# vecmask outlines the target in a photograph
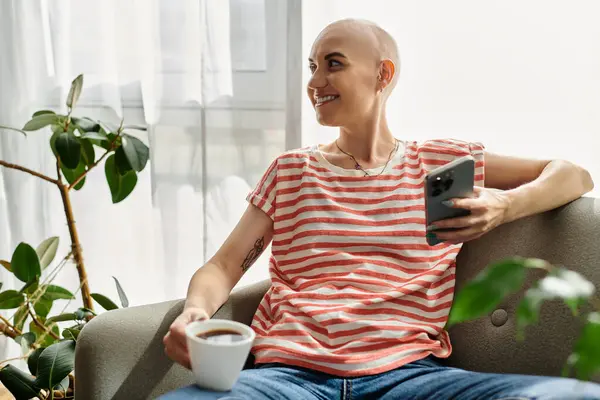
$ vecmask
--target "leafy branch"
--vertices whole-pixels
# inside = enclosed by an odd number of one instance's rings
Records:
[[[49,177],[40,173],[19,165],[14,164],[10,163],[0,160],[0,166],[3,166],[10,169],[13,169],[28,173],[39,178],[54,184],[58,184],[57,180]]]
[[[102,294],[91,292],[70,196],[72,190],[81,190],[89,173],[104,162],[105,174],[113,204],[126,200],[137,184],[137,173],[144,169],[149,158],[149,149],[142,141],[128,133],[128,129],[145,130],[144,126],[125,126],[122,120],[119,127],[113,130],[105,124],[86,117],[75,117],[73,111],[83,89],[83,76],[79,75],[73,80],[66,102],[68,113],[62,116],[50,110],[36,111],[22,129],[0,126],[0,130],[4,129],[20,132],[26,137],[28,133],[50,127],[52,134],[49,140],[49,146],[56,159],[56,179],[20,165],[0,160],[0,167],[18,170],[54,184],[60,193],[70,238],[70,252],[58,262],[54,263],[59,243],[58,237],[50,237],[34,248],[26,243],[20,243],[14,251],[10,260],[0,260],[0,265],[15,276],[23,285],[20,289],[0,291],[0,310],[16,310],[10,319],[0,315],[0,333],[15,340],[21,347],[23,356],[1,362],[0,381],[18,399],[38,398],[42,399],[73,398],[75,380],[73,375],[75,343],[85,324],[95,317],[94,301],[108,311],[119,307],[112,300]],[[51,284],[71,259],[74,263],[78,273],[79,283],[76,294],[81,293],[83,306],[72,312],[64,312],[76,297],[68,289]],[[129,302],[119,281],[113,276],[122,307],[127,307]],[[28,372],[17,369],[8,362],[27,358]],[[51,315],[54,302],[67,300],[60,313]],[[96,148],[102,148],[103,154],[96,159]]]

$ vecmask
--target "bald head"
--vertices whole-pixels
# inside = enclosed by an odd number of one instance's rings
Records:
[[[332,23],[322,30],[319,37],[333,30],[346,30],[350,32],[356,33],[364,39],[364,43],[370,50],[376,62],[380,62],[386,59],[392,61],[395,67],[395,73],[392,82],[390,82],[390,91],[394,88],[398,79],[400,70],[400,57],[397,43],[393,37],[384,29],[375,23],[371,21],[359,19],[343,19]]]
[[[358,126],[368,120],[376,119],[385,112],[385,105],[398,79],[400,62],[396,42],[384,29],[369,21],[347,19],[332,23],[319,34],[310,50],[309,63],[311,76],[307,85],[307,93],[315,108],[318,121],[326,126]]]

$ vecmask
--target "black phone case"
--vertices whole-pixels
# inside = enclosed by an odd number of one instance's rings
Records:
[[[473,196],[475,161],[472,156],[465,156],[451,162],[430,172],[425,178],[425,204],[426,222],[427,226],[439,220],[469,215],[470,210],[449,207],[443,204],[442,201],[454,198],[464,198]],[[432,246],[444,242],[441,240],[427,237],[428,244]]]

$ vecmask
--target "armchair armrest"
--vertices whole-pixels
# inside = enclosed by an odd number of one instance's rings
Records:
[[[184,300],[178,300],[117,310],[104,313],[90,321],[80,334],[77,342],[75,363],[76,387],[76,397],[89,400],[155,398],[162,394],[179,387],[193,383],[193,377],[190,371],[172,362],[164,353],[162,340],[173,320],[182,312]],[[270,285],[270,281],[266,280],[233,292],[228,300],[212,318],[228,319],[250,324],[257,307]]]

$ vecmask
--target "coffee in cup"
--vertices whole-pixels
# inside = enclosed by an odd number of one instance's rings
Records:
[[[192,369],[198,385],[204,388],[217,391],[227,391],[231,389],[237,380],[244,366],[253,343],[256,334],[249,326],[235,321],[215,319],[191,322],[186,328],[187,343]]]

